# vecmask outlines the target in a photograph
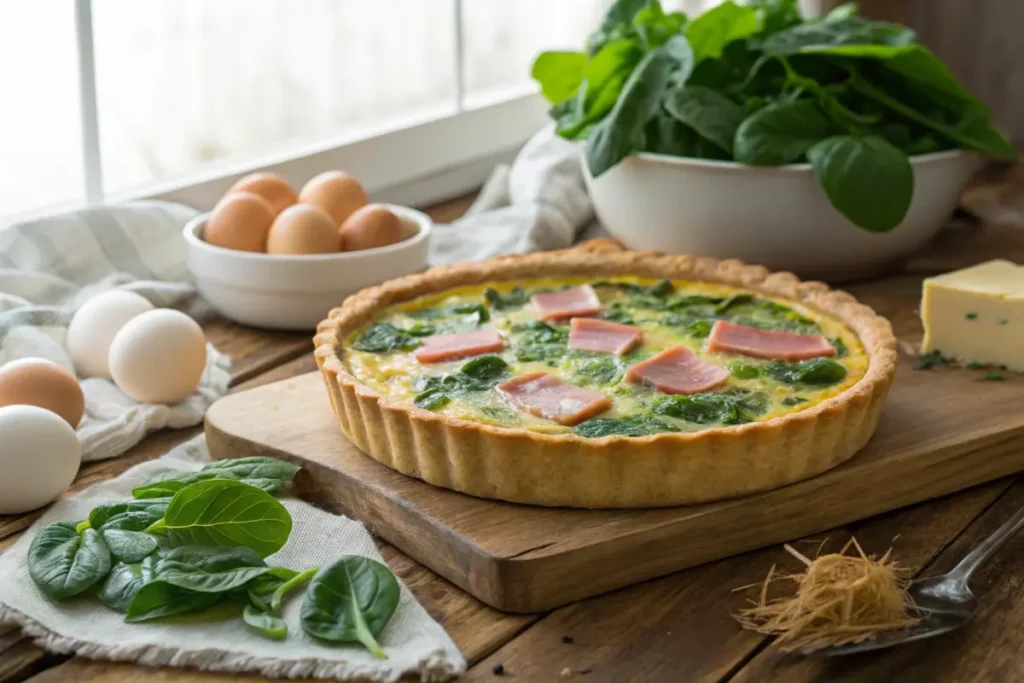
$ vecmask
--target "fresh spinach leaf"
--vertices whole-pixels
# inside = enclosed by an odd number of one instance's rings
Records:
[[[558,104],[572,98],[582,83],[584,76],[584,69],[588,59],[586,54],[581,52],[551,51],[545,52],[538,56],[533,65],[531,75],[540,85],[543,96],[553,104]]]
[[[166,535],[174,545],[199,545],[223,547],[247,547],[263,557],[274,553],[283,546],[291,530],[292,520],[284,506],[265,491],[241,482],[228,480],[211,480],[188,485],[174,495],[162,520],[153,525],[148,531]]]
[[[310,568],[294,576],[277,587],[271,597],[270,604],[272,614],[281,614],[284,600],[288,593],[301,586],[312,579],[318,572],[320,568]]]
[[[857,137],[843,135],[827,138],[813,145],[807,153],[817,179],[833,206],[853,223],[872,232],[889,232],[901,223],[910,205],[914,189],[913,170],[906,155],[883,138],[876,136]]]
[[[647,413],[640,413],[624,418],[598,418],[585,421],[577,425],[573,431],[579,436],[587,438],[598,438],[615,435],[628,436],[646,436],[659,433],[679,431],[674,427],[658,419]]]
[[[274,640],[283,640],[287,638],[287,625],[281,618],[260,610],[256,607],[250,604],[245,606],[243,613],[243,619],[247,626],[264,637]]]
[[[697,61],[720,58],[729,43],[747,38],[757,33],[761,27],[757,10],[753,7],[738,5],[730,0],[727,0],[702,14],[689,23],[685,30],[685,35],[692,47]]]
[[[154,580],[144,584],[136,591],[127,608],[125,621],[129,623],[137,623],[163,617],[201,610],[211,606],[222,598],[222,593],[191,591],[160,580]]]
[[[155,579],[155,557],[151,556],[137,563],[127,563],[121,562],[114,566],[96,592],[97,597],[106,605],[117,612],[126,613],[134,597],[143,586]]]
[[[183,488],[193,483],[218,479],[238,481],[261,488],[269,494],[290,483],[301,467],[292,463],[269,457],[252,457],[254,458],[218,460],[207,465],[197,472],[169,471],[155,477],[145,484],[133,490],[133,495],[138,499],[147,499],[158,498],[165,508],[171,497]],[[145,509],[153,515],[158,509],[155,505]]]
[[[771,104],[759,110],[741,122],[736,130],[733,148],[736,160],[745,164],[757,166],[775,166],[791,163],[801,159],[810,148],[819,141],[838,132],[836,127],[824,114],[816,103],[810,100],[799,100]]]
[[[140,530],[129,530],[121,528],[104,528],[99,532],[113,559],[123,563],[134,563],[139,562],[156,550],[158,546],[156,538]]]
[[[679,63],[672,53],[673,45],[686,40],[681,36],[675,36],[664,45],[651,51],[642,59],[623,86],[622,91],[608,115],[591,133],[587,140],[586,157],[589,168],[594,177],[598,177],[618,163],[636,149],[644,125],[652,117],[659,106],[673,71],[679,68]],[[681,52],[686,49],[676,45],[675,50]]]
[[[652,49],[661,46],[672,37],[680,33],[686,21],[686,16],[681,12],[666,13],[659,2],[649,2],[636,13],[632,21],[633,28],[647,49]]]
[[[416,336],[398,328],[390,323],[377,323],[362,333],[353,344],[353,348],[362,351],[376,353],[388,353],[396,351],[407,351],[418,347],[421,343]]]
[[[298,576],[299,572],[283,567],[271,567],[267,572],[252,579],[246,586],[246,592],[251,603],[263,612],[271,612],[271,602],[274,594],[279,588]]]
[[[173,548],[157,559],[154,570],[157,579],[178,587],[198,592],[225,593],[245,585],[255,578],[268,572],[269,568],[258,554],[246,547],[215,547],[200,545],[187,545]]]
[[[50,598],[60,600],[82,593],[103,579],[111,569],[111,556],[98,531],[86,528],[81,534],[76,531],[77,524],[72,521],[48,524],[37,532],[30,545],[27,558],[29,574],[38,587]]]
[[[167,497],[139,500],[131,500],[114,503],[104,504],[93,508],[88,517],[89,527],[99,530],[106,528],[126,529],[134,531],[142,530],[162,517],[171,498]]]
[[[704,138],[712,142],[730,155],[733,153],[733,142],[737,129],[745,117],[743,109],[722,94],[708,87],[696,85],[689,85],[671,93],[666,97],[665,104],[666,109],[674,118],[690,127]]]
[[[819,358],[796,362],[772,361],[764,366],[764,373],[779,381],[791,384],[826,385],[834,384],[842,380],[846,377],[847,372],[843,365],[834,360],[827,358]]]
[[[376,639],[394,613],[399,601],[400,591],[397,580],[387,566],[364,557],[346,556],[319,571],[310,583],[301,609],[301,624],[306,633],[316,638],[336,642],[359,642],[378,658],[387,659],[386,655]]]
[[[880,22],[874,22],[855,16],[848,16],[824,21],[801,23],[767,37],[760,46],[766,54],[781,55],[791,55],[806,50],[851,45],[905,46],[914,43],[915,33],[906,27]]]

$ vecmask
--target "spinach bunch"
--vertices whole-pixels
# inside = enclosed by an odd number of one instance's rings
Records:
[[[96,506],[85,520],[53,523],[42,528],[33,539],[28,552],[28,570],[34,582],[47,597],[60,601],[89,591],[108,607],[124,614],[126,622],[135,623],[205,609],[218,604],[235,604],[248,627],[270,639],[284,639],[288,628],[281,615],[286,595],[312,580],[301,609],[301,626],[309,635],[323,640],[361,643],[378,657],[386,657],[376,638],[396,610],[400,593],[397,581],[386,566],[363,557],[347,556],[321,570],[315,567],[301,571],[268,565],[265,558],[284,546],[293,525],[287,509],[270,494],[289,484],[300,468],[271,457],[217,461],[196,472],[171,472],[134,490],[135,499]],[[169,494],[165,497],[150,497],[157,491]]]
[[[859,17],[853,4],[843,5],[821,18],[802,18],[797,0],[752,0],[743,6],[727,1],[690,20],[680,12],[665,13],[658,0],[615,0],[581,52],[543,52],[534,62],[532,74],[552,106],[550,113],[562,138],[585,141],[585,161],[596,178],[631,154],[642,152],[770,166],[807,162],[835,209],[867,231],[886,232],[898,226],[908,210],[914,187],[910,156],[960,147],[1011,160],[1015,152],[1005,136],[991,122],[987,108],[962,87],[938,58],[917,42],[911,29]]]

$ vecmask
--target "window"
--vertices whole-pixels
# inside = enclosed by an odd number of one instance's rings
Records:
[[[463,192],[479,184],[496,162],[507,159],[545,121],[546,108],[528,74],[534,56],[543,49],[579,49],[612,0],[145,0],[25,0],[10,3],[0,27],[0,90],[9,96],[0,110],[0,224],[17,215],[72,205],[150,196],[176,200],[208,209],[237,177],[257,167],[272,167],[297,185],[321,170],[341,167],[357,175],[378,198],[418,204]],[[666,7],[694,13],[716,0],[663,0]]]

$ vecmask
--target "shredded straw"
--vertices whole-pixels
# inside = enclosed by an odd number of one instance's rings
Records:
[[[907,628],[919,622],[909,616],[914,606],[906,591],[909,576],[890,556],[891,549],[880,558],[868,557],[854,538],[838,553],[822,555],[812,561],[787,544],[785,549],[807,566],[803,573],[777,576],[774,565],[761,585],[759,598],[751,607],[743,610],[735,617],[743,627],[763,634],[778,636],[777,644],[783,652],[797,651],[808,652],[828,646],[860,642],[869,639],[879,632]],[[787,597],[769,598],[770,585],[778,581],[791,581],[796,584],[796,593]],[[857,552],[847,554],[852,547]]]

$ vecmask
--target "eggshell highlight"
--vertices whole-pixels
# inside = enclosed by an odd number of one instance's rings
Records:
[[[170,309],[157,309],[139,315],[124,326],[114,339],[110,350],[109,363],[112,376],[118,387],[137,402],[158,404],[178,404],[197,389],[206,364],[206,340],[200,325],[186,314]]]
[[[0,408],[0,470],[4,473],[0,478],[0,515],[19,514],[42,507],[59,497],[74,480],[81,463],[81,445],[75,433],[66,420],[51,411],[36,406],[14,405]]]
[[[316,176],[306,183],[299,195],[299,201],[316,207],[328,214],[337,226],[341,226],[344,221],[356,211],[369,203],[365,190],[355,177],[340,171],[329,171]]]
[[[0,367],[0,407],[18,405],[31,405],[50,411],[61,417],[73,429],[79,425],[85,409],[84,394],[75,376],[57,364],[45,359],[37,358],[25,358],[8,363]],[[7,447],[0,436],[0,451]]]
[[[333,253],[340,251],[341,241],[336,225],[328,215],[315,207],[303,204],[299,204],[285,210],[274,222],[267,240],[267,252],[271,254],[310,254]]]
[[[227,194],[239,192],[246,192],[258,195],[267,201],[270,206],[275,217],[288,207],[298,202],[298,195],[288,182],[278,174],[269,172],[258,172],[243,177],[230,188]]]
[[[358,210],[346,220],[341,229],[342,241],[345,251],[354,251],[386,246],[400,242],[403,238],[401,222],[391,211],[380,205],[369,205]]]
[[[205,241],[216,246],[234,250],[254,252],[264,252],[266,248],[267,236],[276,215],[267,201],[258,195],[246,192],[237,192],[225,196],[212,211],[206,226],[204,236]]]
[[[109,349],[115,335],[127,322],[140,314],[153,309],[153,305],[147,299],[133,292],[121,290],[112,290],[98,295],[88,300],[75,314],[67,330],[66,343],[68,351],[77,373],[84,378],[94,377],[110,379],[110,374],[108,363]]]

